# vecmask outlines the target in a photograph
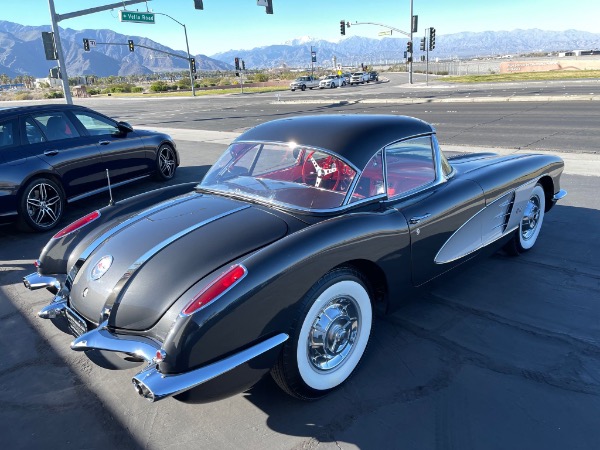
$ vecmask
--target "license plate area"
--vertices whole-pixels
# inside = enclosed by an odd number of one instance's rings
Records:
[[[84,319],[67,306],[65,310],[66,312],[66,317],[68,322],[68,326],[73,335],[77,337],[87,332],[87,325]]]

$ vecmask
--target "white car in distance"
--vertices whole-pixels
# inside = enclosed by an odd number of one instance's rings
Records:
[[[328,88],[332,88],[344,86],[346,83],[344,78],[339,77],[336,75],[327,75],[325,78],[320,81],[319,85],[319,89]]]

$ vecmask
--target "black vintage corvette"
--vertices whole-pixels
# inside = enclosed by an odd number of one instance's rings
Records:
[[[552,155],[514,155],[474,154],[447,159],[438,146],[434,128],[421,120],[403,116],[341,115],[283,119],[259,125],[236,139],[197,186],[179,185],[143,194],[91,213],[58,232],[43,249],[35,272],[23,280],[28,289],[45,287],[56,296],[39,314],[43,318],[63,318],[76,337],[70,346],[96,359],[122,357],[125,363],[147,363],[132,381],[138,394],[152,401],[172,396],[190,401],[203,401],[245,390],[269,370],[283,391],[302,399],[316,399],[343,384],[355,370],[368,344],[374,311],[390,312],[415,289],[485,250],[502,247],[514,255],[534,247],[546,212],[567,193],[559,188],[563,162]]]

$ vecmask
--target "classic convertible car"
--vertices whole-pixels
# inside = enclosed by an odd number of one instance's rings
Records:
[[[484,251],[504,247],[514,255],[531,249],[538,238],[545,214],[566,194],[559,186],[564,162],[552,155],[519,155],[469,154],[448,159],[439,148],[434,128],[421,120],[400,116],[368,115],[340,115],[288,118],[265,123],[247,131],[234,141],[197,186],[178,185],[142,194],[88,214],[57,233],[44,248],[36,264],[38,270],[23,280],[29,289],[48,288],[55,299],[38,313],[41,318],[63,318],[75,336],[71,349],[85,352],[94,360],[146,365],[132,380],[138,394],[154,402],[171,395],[191,402],[217,398],[247,389],[268,371],[283,390],[299,399],[316,399],[341,386],[357,368],[369,341],[374,311],[391,312],[415,289]]]

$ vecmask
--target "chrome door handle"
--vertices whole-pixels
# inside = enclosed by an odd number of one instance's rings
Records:
[[[57,150],[46,150],[45,152],[44,150],[44,155],[47,156],[53,156],[58,154],[60,152]]]
[[[97,143],[100,145],[106,145],[110,144],[110,141],[104,140],[100,141]]]
[[[430,213],[426,213],[426,214],[419,216],[412,217],[409,221],[409,224],[417,224],[421,222],[423,220],[430,217],[431,215]]]

